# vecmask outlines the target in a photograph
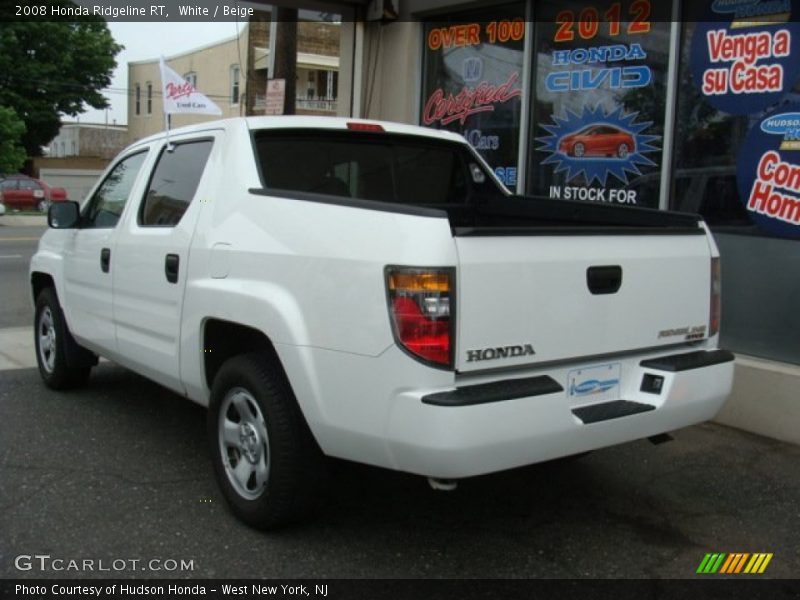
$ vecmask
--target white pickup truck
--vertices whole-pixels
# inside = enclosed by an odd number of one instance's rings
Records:
[[[66,201],[50,207],[49,225],[30,264],[38,368],[46,384],[58,390],[83,384],[101,355],[208,407],[208,429],[217,480],[234,513],[251,525],[269,529],[297,518],[317,496],[325,455],[422,475],[439,484],[653,436],[711,419],[732,389],[733,354],[717,349],[720,307],[718,250],[701,218],[691,215],[512,196],[463,138],[453,134],[397,124],[321,118],[269,117],[226,120],[188,127],[138,141],[116,159],[82,205]]]

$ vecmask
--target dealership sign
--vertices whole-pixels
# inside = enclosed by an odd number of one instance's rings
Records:
[[[581,177],[590,185],[595,182],[605,187],[610,176],[624,184],[628,183],[629,174],[641,175],[640,166],[656,166],[646,154],[659,151],[659,147],[653,145],[660,137],[645,133],[652,125],[651,121],[638,122],[638,113],[625,114],[621,107],[606,113],[601,106],[592,108],[585,107],[580,115],[568,110],[563,116],[552,116],[553,124],[540,124],[549,135],[537,138],[540,144],[536,149],[549,153],[542,165],[555,165],[555,173],[564,173],[567,182]],[[556,191],[550,197],[562,197]]]
[[[711,5],[706,21],[697,23],[692,42],[692,73],[695,84],[710,104],[719,110],[731,114],[750,114],[764,110],[775,104],[797,81],[800,68],[800,23],[794,21],[800,14],[797,8],[798,2],[789,0],[716,0]]]
[[[789,110],[782,109],[769,115],[761,121],[760,125],[752,127],[746,139],[738,164],[738,183],[740,195],[752,220],[766,231],[782,237],[800,239],[800,104]]]
[[[424,70],[420,117],[420,123],[425,126],[460,133],[481,154],[501,181],[511,189],[517,188],[517,180],[522,112],[524,49],[526,29],[524,5],[520,3],[499,8],[490,7],[461,13],[459,23],[450,19],[426,22],[424,32]]]

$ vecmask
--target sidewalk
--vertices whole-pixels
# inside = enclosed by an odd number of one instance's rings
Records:
[[[4,226],[13,227],[43,227],[47,226],[47,215],[18,215],[7,213],[4,215],[0,216],[0,227]]]
[[[32,327],[28,326],[0,329],[0,371],[14,369],[32,368],[36,366],[36,362]]]

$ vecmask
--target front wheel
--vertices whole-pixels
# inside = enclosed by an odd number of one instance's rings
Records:
[[[40,200],[37,205],[37,208],[39,212],[44,213],[48,211],[50,204],[51,203],[47,200]]]
[[[273,529],[296,521],[307,513],[318,498],[317,491],[324,475],[323,457],[305,422],[288,383],[279,366],[268,357],[257,354],[248,354],[229,359],[220,369],[214,380],[208,418],[208,432],[215,475],[225,497],[236,516],[249,525],[261,529]]]
[[[577,158],[581,158],[584,157],[585,153],[585,146],[581,143],[576,143],[573,148],[573,156]]]
[[[68,365],[67,356],[67,345],[74,342],[71,337],[62,311],[55,292],[52,288],[47,288],[39,294],[36,302],[35,321],[35,344],[37,363],[41,377],[48,387],[58,390],[70,389],[84,385],[87,381],[91,370],[89,366],[72,367]]]

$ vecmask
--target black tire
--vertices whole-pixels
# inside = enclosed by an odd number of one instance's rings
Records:
[[[45,384],[50,388],[56,390],[65,390],[80,387],[87,383],[91,370],[91,366],[69,366],[67,355],[71,344],[76,352],[89,352],[77,345],[70,333],[56,294],[53,288],[45,288],[37,297],[34,321],[34,340],[38,369]],[[44,344],[45,338],[49,340],[48,345]]]
[[[222,366],[214,379],[208,415],[208,434],[216,480],[234,514],[248,525],[260,529],[274,529],[296,522],[307,515],[316,504],[325,474],[324,458],[303,417],[281,367],[275,360],[261,354],[246,354],[229,359]],[[238,443],[223,436],[227,424]],[[237,467],[241,464],[244,475],[237,477]]]

